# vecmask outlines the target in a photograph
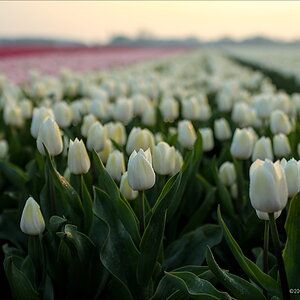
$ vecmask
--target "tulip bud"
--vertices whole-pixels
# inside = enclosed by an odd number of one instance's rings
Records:
[[[269,215],[268,213],[257,210],[256,211],[257,217],[262,220],[267,221],[271,220],[269,219]],[[274,212],[274,219],[276,220],[281,214],[281,209],[280,211]]]
[[[72,121],[74,125],[76,125],[80,123],[82,118],[82,102],[80,101],[75,101],[71,103],[70,106],[72,110],[72,117],[73,115]]]
[[[178,141],[183,147],[189,149],[190,151],[193,147],[196,140],[196,135],[195,130],[191,122],[187,120],[183,120],[178,123]]]
[[[287,114],[289,113],[290,109],[291,102],[289,96],[284,92],[280,92],[276,94],[273,100],[274,103],[273,104],[274,109],[278,109],[286,113]]]
[[[202,121],[207,121],[211,116],[211,107],[207,104],[200,104],[200,109],[199,120]]]
[[[219,178],[224,185],[227,186],[231,186],[236,180],[236,171],[233,163],[229,162],[225,162],[220,166],[219,171]]]
[[[155,172],[161,175],[168,175],[172,173],[175,167],[175,148],[172,146],[171,148],[167,143],[163,142],[161,142],[153,148],[153,165]]]
[[[233,121],[241,126],[243,126],[248,125],[249,121],[250,113],[250,108],[247,103],[241,102],[237,102],[236,104],[235,102],[232,112],[231,117]]]
[[[163,116],[164,121],[167,122],[172,122],[178,118],[179,112],[179,107],[178,103],[175,99],[171,98],[165,98],[167,99],[163,99],[160,105],[160,110]]]
[[[120,186],[120,191],[124,197],[128,200],[132,200],[135,199],[138,195],[138,191],[135,191],[129,186],[128,181],[128,174],[126,171],[122,176]]]
[[[20,104],[20,107],[22,115],[25,119],[29,119],[32,115],[32,112],[33,106],[31,101],[27,99],[23,99],[22,101],[21,99],[19,106]]]
[[[253,148],[254,140],[254,138],[251,132],[250,132],[246,129],[241,129],[237,128],[234,134],[230,150],[232,156],[239,159],[247,159],[251,156]]]
[[[154,146],[154,137],[152,133],[147,129],[142,129],[138,127],[134,127],[131,131],[128,137],[127,145],[126,146],[126,150],[128,154],[132,153],[134,149],[135,150],[137,151],[142,148],[145,152],[149,147],[151,151],[152,150]]]
[[[265,160],[266,159],[273,161],[273,154],[271,142],[270,138],[262,137],[260,139],[255,142],[254,149],[252,155],[252,161],[254,161],[257,159]]]
[[[108,137],[112,140],[119,144],[119,145],[123,146],[125,145],[127,136],[126,137],[126,132],[125,128],[123,124],[119,122],[110,122],[104,125],[107,129],[108,133]]]
[[[151,104],[150,100],[142,94],[135,94],[133,97],[133,105],[134,115],[138,116],[142,116],[144,112],[148,110]]]
[[[281,165],[283,168],[285,172],[288,189],[288,193],[289,197],[291,197],[297,194],[300,190],[300,164],[299,160],[298,162],[294,159],[292,159],[287,162],[285,158],[284,157],[281,161]]]
[[[31,197],[29,197],[26,202],[23,210],[20,223],[20,227],[22,231],[26,234],[31,235],[37,235],[41,234],[44,230],[45,228],[45,224],[43,216],[41,212],[40,207],[36,201]]]
[[[273,134],[281,133],[288,134],[290,133],[291,129],[291,124],[288,117],[283,111],[279,110],[276,110],[271,113],[270,123],[270,127]]]
[[[106,165],[106,169],[107,171],[114,180],[118,181],[122,180],[121,179],[122,174],[125,172],[125,163],[123,153],[117,150],[115,150],[109,154],[108,159]]]
[[[185,100],[182,103],[182,115],[184,119],[193,120],[199,120],[200,112],[200,105],[195,97],[192,97],[192,98]]]
[[[71,107],[65,102],[62,101],[55,104],[53,110],[55,117],[56,120],[58,124],[61,128],[66,128],[70,126],[73,119],[73,111]]]
[[[217,98],[217,102],[218,110],[221,112],[229,112],[232,108],[233,103],[232,96],[226,93],[222,92],[223,93],[218,94]]]
[[[223,141],[230,139],[232,134],[229,124],[227,120],[223,118],[219,119],[214,121],[214,131],[216,139]]]
[[[69,169],[72,174],[81,174],[86,173],[89,171],[90,167],[90,160],[88,155],[84,144],[82,140],[78,140],[77,137],[74,141],[70,140],[68,156],[68,165]]]
[[[175,150],[175,167],[172,172],[171,174],[172,176],[176,174],[181,171],[181,169],[183,165],[183,159],[181,153],[177,150]]]
[[[87,136],[87,147],[90,151],[94,149],[96,152],[103,150],[105,143],[105,142],[107,139],[108,134],[107,133],[107,128],[103,126],[102,125],[100,122],[97,121],[89,128]]]
[[[1,159],[6,157],[8,153],[8,144],[6,140],[0,140],[0,157]]]
[[[94,115],[90,114],[89,114],[85,116],[84,115],[83,122],[81,128],[81,134],[85,137],[87,136],[89,128],[94,124],[97,120]]]
[[[15,104],[8,104],[4,107],[4,111],[3,116],[5,124],[8,125],[19,128],[23,126],[24,122],[24,119],[20,107]]]
[[[286,206],[288,197],[288,191],[285,173],[283,168],[278,161],[274,163],[268,160],[263,161],[258,159],[251,165],[250,170],[250,198],[252,206],[257,210],[268,213],[276,212],[282,210]]]
[[[142,114],[142,124],[146,125],[147,126],[154,126],[156,123],[156,111],[154,107],[153,106],[149,106]]]
[[[110,118],[108,100],[102,100],[96,99],[91,102],[91,105],[89,110],[91,114],[95,115],[98,119],[102,120],[106,120]]]
[[[54,119],[54,115],[52,110],[44,107],[39,107],[41,108],[34,108],[33,112],[33,116],[31,124],[31,130],[30,128],[31,135],[35,138],[39,137],[38,136],[39,129],[43,121],[48,117]]]
[[[290,144],[288,139],[287,136],[281,133],[274,136],[273,137],[273,142],[274,152],[275,156],[280,157],[288,156],[290,154],[291,150]]]
[[[107,139],[104,145],[104,149],[98,153],[100,157],[102,162],[104,163],[102,164],[106,164],[108,159],[109,154],[113,151],[114,148],[112,143],[110,139]]]
[[[154,171],[152,167],[152,161],[150,149],[148,149],[144,152],[141,148],[138,153],[134,150],[130,156],[128,163],[128,182],[130,187],[134,190],[141,191],[149,189],[153,187],[155,183],[155,175]]]
[[[253,105],[256,111],[258,117],[262,119],[268,119],[270,116],[272,109],[272,99],[270,95],[264,94],[266,95],[263,94],[259,95],[254,99]]]
[[[37,143],[37,147],[39,151],[42,155],[46,155],[45,150],[43,145],[45,145],[50,155],[53,156],[59,155],[63,150],[63,146],[62,137],[60,133],[60,130],[56,122],[52,119],[48,117],[42,122],[42,123],[39,129],[39,131],[36,143]]]
[[[127,124],[132,120],[133,116],[133,103],[131,99],[123,98],[119,98],[115,104],[115,109],[114,107],[113,115],[115,120],[120,121],[125,124]]]
[[[211,129],[212,128],[203,128],[199,129],[199,131],[201,133],[202,139],[202,147],[204,152],[207,152],[213,149],[214,147],[214,142],[213,133]]]

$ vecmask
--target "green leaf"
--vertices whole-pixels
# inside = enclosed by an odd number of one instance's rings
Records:
[[[287,241],[283,253],[283,257],[287,275],[289,284],[289,287],[293,289],[300,288],[300,272],[299,268],[300,264],[300,195],[299,193],[290,200],[290,202],[287,219],[286,220],[285,227],[287,235]],[[294,299],[300,299],[300,294],[293,294]]]
[[[176,291],[177,289],[166,275],[164,275],[164,276],[160,281],[158,285],[154,295],[151,298],[151,300],[157,300],[166,299]],[[184,271],[193,273],[194,274],[201,277],[201,274],[204,273],[210,269],[206,266],[199,266],[189,265],[191,266],[186,266],[173,270],[173,272],[184,272]]]
[[[45,217],[46,226],[49,224],[49,220],[52,215],[55,214],[62,216],[69,216],[72,223],[81,226],[84,214],[82,204],[78,194],[74,188],[70,184],[55,168],[52,160],[50,156],[46,147],[45,148],[46,156],[46,183],[41,193],[40,199],[43,213]],[[57,190],[60,193],[57,196]]]
[[[9,162],[2,160],[0,160],[0,170],[4,175],[11,183],[12,184],[19,188],[23,188],[26,183],[29,179],[28,180],[28,175],[19,167]]]
[[[81,180],[82,198],[82,203],[84,215],[84,231],[85,233],[89,233],[93,219],[93,204],[91,196],[88,190],[84,180],[83,176],[81,176]]]
[[[200,206],[197,210],[189,220],[182,233],[186,233],[190,231],[195,229],[204,223],[205,219],[209,216],[211,211],[213,207],[216,203],[216,188],[212,188],[207,194],[204,200]]]
[[[187,265],[200,265],[204,262],[205,256],[206,246],[208,245],[212,247],[220,243],[222,239],[222,231],[220,226],[216,225],[206,224],[184,235],[169,245],[165,252],[165,260],[163,265],[164,269],[169,270],[173,269],[180,266]]]
[[[180,183],[181,177],[181,172],[168,180],[156,202],[152,210],[153,211],[152,215],[143,235],[140,245],[140,251],[141,251],[138,263],[137,276],[139,283],[146,285],[150,279],[152,275],[155,264],[158,257],[163,238],[166,219],[167,209],[172,203],[173,198],[177,191]]]
[[[218,218],[219,222],[223,229],[223,233],[230,249],[235,258],[245,273],[257,284],[273,295],[281,296],[281,292],[278,284],[273,278],[266,274],[254,263],[246,257],[244,255],[241,249],[237,243],[234,239],[227,227],[221,215],[220,208],[219,206],[218,211]]]
[[[0,215],[0,239],[9,241],[14,244],[14,245],[23,249],[26,248],[27,238],[27,237],[20,229],[20,217],[21,219],[20,211],[16,210],[4,210]]]
[[[243,300],[251,300],[255,299],[260,300],[266,300],[266,299],[256,286],[248,282],[244,279],[226,272],[220,268],[215,260],[211,251],[209,247],[207,247],[206,260],[210,268],[217,278],[223,285],[225,287],[238,299]]]
[[[89,260],[91,252],[95,246],[88,236],[78,231],[77,230],[76,226],[70,224],[66,224],[64,230],[64,235],[61,235],[66,243],[74,247],[75,247],[79,260],[82,264],[85,264]]]
[[[63,217],[56,216],[52,216],[50,219],[49,223],[50,225],[50,230],[54,232],[60,231],[62,226],[66,224],[67,223],[67,219]]]
[[[114,181],[107,172],[102,163],[97,153],[93,150],[93,157],[99,173],[100,182],[99,183],[100,187],[106,192],[110,199],[111,204],[111,208],[115,213],[115,217],[119,218],[126,229],[130,234],[137,246],[140,242],[139,222],[136,216],[129,203],[125,200],[120,197],[120,193],[118,188]]]
[[[171,273],[166,272],[167,277],[171,280],[175,287],[184,292],[185,294],[193,299],[221,299],[228,300],[232,298],[226,293],[218,291],[211,283],[205,280],[198,277],[194,274],[189,272],[169,272]]]
[[[14,265],[12,256],[10,256],[5,258],[4,263],[4,267],[6,275],[8,279],[12,294],[14,299],[19,300],[38,300],[40,299],[38,293],[33,287],[31,283],[28,279],[23,272],[22,272]]]
[[[116,206],[108,195],[103,191],[96,187],[94,187],[94,214],[99,218],[105,222],[108,228],[108,233],[104,244],[101,250],[100,257],[103,264],[110,274],[120,281],[121,281],[124,286],[127,286],[133,295],[137,292],[137,288],[136,271],[139,254],[131,235],[126,229],[121,220],[116,212]]]

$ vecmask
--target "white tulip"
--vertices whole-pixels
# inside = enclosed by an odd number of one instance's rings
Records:
[[[153,148],[153,165],[155,172],[161,175],[168,175],[172,173],[175,168],[175,149],[172,145],[172,147],[165,142],[161,142]]]
[[[26,202],[24,207],[23,210],[20,223],[20,227],[22,231],[26,234],[31,235],[37,235],[41,234],[44,230],[45,228],[45,224],[43,216],[41,212],[40,207],[36,201],[31,197],[29,197]]]
[[[281,161],[281,164],[284,169],[285,172],[288,189],[288,193],[289,197],[291,197],[297,194],[300,190],[300,162],[298,162],[294,159],[290,159],[288,162],[284,157]]]
[[[126,142],[127,137],[125,128],[123,124],[119,122],[110,122],[104,125],[107,129],[109,138],[114,141],[118,144],[122,146],[124,146]]]
[[[154,146],[154,137],[152,133],[147,129],[142,129],[138,127],[134,127],[131,131],[128,137],[126,148],[126,153],[131,154],[134,150],[139,151],[137,150],[142,149],[145,151],[149,148],[152,150]]]
[[[273,134],[281,133],[288,134],[289,134],[292,128],[291,129],[291,124],[288,117],[283,111],[279,110],[276,110],[271,113],[270,123],[270,127]]]
[[[269,160],[262,161],[258,159],[251,165],[250,170],[250,198],[252,206],[257,210],[264,212],[269,213],[277,212],[281,210],[286,206],[288,197],[288,191],[285,173],[284,170],[279,161],[273,163]]]
[[[37,143],[37,147],[39,151],[42,155],[46,155],[45,150],[43,145],[45,145],[50,155],[53,156],[59,155],[63,150],[63,143],[62,138],[59,127],[56,122],[52,119],[48,117],[42,122],[42,123],[39,129],[39,131],[36,143]]]
[[[229,124],[227,120],[223,118],[219,119],[214,121],[214,131],[216,139],[223,141],[227,140],[231,138],[232,134]]]
[[[100,151],[104,149],[105,143],[108,137],[107,130],[107,128],[103,126],[102,125],[101,123],[97,121],[89,128],[87,136],[87,147],[91,152],[91,150]]]
[[[219,178],[224,185],[227,186],[231,186],[236,180],[236,171],[233,163],[229,162],[225,162],[220,166],[219,171]]]
[[[94,124],[97,120],[95,116],[91,114],[87,114],[89,115],[84,116],[83,121],[81,128],[81,132],[82,136],[86,137],[88,133],[89,128]]]
[[[241,129],[237,128],[234,134],[230,150],[232,156],[239,159],[247,159],[251,156],[253,148],[254,142],[254,138],[251,132],[250,132],[246,129]]]
[[[22,115],[25,119],[27,119],[31,118],[32,115],[33,105],[31,101],[27,99],[24,99],[19,102],[21,103],[19,103]]]
[[[114,109],[113,114],[115,120],[120,121],[125,124],[127,124],[132,120],[133,116],[133,103],[131,99],[124,98],[120,98],[116,101]]]
[[[279,157],[283,157],[289,155],[291,151],[291,147],[288,139],[287,136],[281,133],[274,136],[273,137],[273,142],[274,152],[275,156]]]
[[[62,128],[66,128],[70,126],[73,119],[73,111],[72,109],[66,102],[62,101],[55,104],[53,108],[55,119],[60,127]]]
[[[162,100],[162,101],[159,108],[163,116],[164,121],[167,122],[171,122],[175,121],[178,117],[179,113],[179,107],[178,103],[175,99],[171,98],[166,98]]]
[[[106,165],[106,169],[107,171],[114,180],[119,181],[121,180],[122,175],[125,171],[125,163],[123,153],[117,150],[115,150],[109,154],[108,159]]]
[[[70,140],[68,155],[68,167],[71,173],[74,174],[83,174],[88,172],[90,168],[90,160],[88,155],[84,144],[82,140],[78,140],[77,137],[74,141]]]
[[[266,159],[273,161],[274,156],[273,155],[272,147],[270,138],[268,137],[261,137],[260,139],[256,141],[254,147],[252,155],[252,161],[254,161],[257,159],[265,160]]]
[[[201,134],[202,138],[202,143],[203,151],[206,152],[211,151],[214,147],[214,143],[213,132],[211,128],[202,128],[198,130]]]
[[[136,198],[138,195],[138,191],[134,191],[129,185],[128,180],[128,174],[126,171],[122,176],[120,186],[120,191],[124,197],[128,200],[132,200]]]
[[[104,163],[102,164],[106,164],[110,153],[112,152],[114,148],[112,143],[110,139],[107,139],[104,145],[104,146],[103,150],[98,153],[100,157],[102,162]]]
[[[196,133],[194,128],[191,122],[187,120],[183,120],[178,123],[178,142],[185,148],[190,150],[193,149],[194,144],[196,140]]]
[[[144,152],[141,148],[138,153],[134,150],[130,156],[128,163],[128,182],[130,187],[134,190],[141,191],[149,189],[153,187],[155,183],[155,175],[154,171],[152,167],[152,162],[150,149],[148,149]]]

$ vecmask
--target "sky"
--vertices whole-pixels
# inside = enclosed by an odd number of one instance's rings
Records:
[[[150,32],[155,36],[159,37],[182,38],[188,36],[194,36],[204,39],[213,39],[228,36],[238,39],[256,35],[261,35],[288,40],[300,38],[300,2],[296,1],[89,1],[0,1],[0,37],[18,37],[23,36],[68,38],[83,41],[87,43],[107,41],[113,35],[123,34],[133,37],[138,35],[142,31]]]

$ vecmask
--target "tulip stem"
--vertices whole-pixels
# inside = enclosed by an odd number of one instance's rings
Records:
[[[279,271],[280,278],[283,297],[284,300],[290,300],[289,291],[287,277],[285,268],[282,256],[281,245],[274,216],[274,213],[269,213],[270,225],[272,239],[275,253],[277,260]]]
[[[267,219],[265,222],[264,238],[264,242],[263,259],[263,269],[264,273],[268,274],[269,267],[268,264],[268,257],[269,239],[269,222]]]
[[[141,235],[143,235],[145,228],[145,193],[143,190],[141,193],[141,198],[139,202],[139,209],[140,221],[141,231]]]
[[[241,206],[242,208],[243,202],[243,195],[244,177],[243,172],[244,170],[243,165],[243,161],[239,160],[237,160],[235,161],[235,165],[237,176],[237,180],[238,196],[235,200],[236,212],[242,217],[241,213],[242,211]]]
[[[45,285],[47,270],[46,264],[45,253],[43,243],[43,238],[42,234],[39,234],[39,239],[41,251],[41,257],[42,267],[41,265],[42,273],[42,277],[40,285],[40,290],[43,290]]]

